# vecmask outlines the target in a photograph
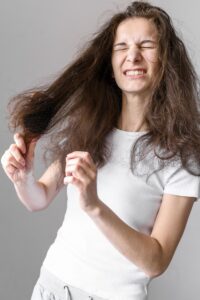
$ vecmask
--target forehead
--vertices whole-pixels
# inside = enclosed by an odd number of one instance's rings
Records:
[[[132,39],[135,41],[139,41],[144,38],[148,38],[157,39],[158,37],[158,31],[153,21],[145,18],[139,17],[134,17],[125,20],[121,22],[117,28],[115,37],[115,41],[118,40],[122,40],[124,41]]]

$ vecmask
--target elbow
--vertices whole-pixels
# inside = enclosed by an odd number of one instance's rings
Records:
[[[147,272],[146,273],[148,277],[152,279],[161,275],[165,272],[166,268],[165,268],[161,266],[157,266],[153,268]]]
[[[31,205],[26,205],[26,209],[30,212],[32,213],[41,211],[46,209],[48,206],[49,205],[45,204],[41,206]]]
[[[39,209],[35,207],[26,205],[26,210],[27,208],[28,212],[32,212],[31,213],[39,211]]]
[[[152,279],[159,276],[163,274],[167,268],[168,267],[163,264],[163,262],[162,264],[158,258],[154,261],[153,261],[150,267],[145,272],[148,277]]]
[[[168,266],[169,265],[161,265],[161,266],[156,268],[156,269],[151,272],[150,271],[149,277],[153,279],[154,278],[160,276],[167,270]]]
[[[26,210],[27,208],[28,212],[32,212],[30,213],[37,211],[35,210],[31,207],[27,207],[26,205]]]
[[[29,211],[28,212],[32,213],[37,212],[43,209],[39,208],[41,209],[33,207],[27,207],[25,208]]]
[[[169,257],[166,257],[166,255],[164,255],[164,252],[162,247],[158,241],[154,239],[154,241],[157,245],[156,250],[152,256],[152,259],[149,265],[149,267],[146,273],[149,278],[154,278],[159,276],[163,274],[166,270],[170,262]]]

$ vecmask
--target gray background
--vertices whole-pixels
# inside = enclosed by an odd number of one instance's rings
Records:
[[[120,8],[124,8],[130,2],[126,0],[85,0],[61,1],[45,0],[0,0],[0,87],[1,107],[0,126],[1,156],[12,140],[12,135],[7,128],[6,109],[9,98],[18,92],[41,83],[45,83],[61,70],[74,56],[77,51],[105,19],[109,17]],[[66,206],[65,194],[63,190],[49,208],[45,211],[37,213],[29,213],[18,200],[13,187],[0,167],[0,185],[1,189],[0,212],[0,300],[7,300],[15,299],[20,300],[29,300],[32,289],[39,274],[39,270],[48,248],[55,238],[57,230],[62,222]],[[169,269],[163,275],[152,282],[150,288],[150,300],[179,300],[198,299],[200,292],[200,241],[198,232],[200,225],[200,206],[198,202],[194,207],[186,230]],[[200,60],[198,56],[200,48],[199,34],[200,34],[198,2],[194,0],[186,1],[177,0],[169,2],[161,0],[151,2],[165,8],[171,16],[177,29],[181,30],[181,34],[188,48],[198,73]],[[37,158],[36,175],[40,175],[44,169],[41,159],[41,149],[40,144],[37,148]]]

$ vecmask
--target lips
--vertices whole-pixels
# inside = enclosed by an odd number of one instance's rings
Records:
[[[136,68],[134,69],[128,69],[123,72],[124,75],[129,76],[140,76],[146,74],[147,70],[142,68]]]

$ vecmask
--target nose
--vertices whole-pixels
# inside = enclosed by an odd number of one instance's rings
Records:
[[[136,62],[140,62],[142,60],[142,56],[140,50],[136,47],[130,47],[127,53],[127,61],[135,63]]]

